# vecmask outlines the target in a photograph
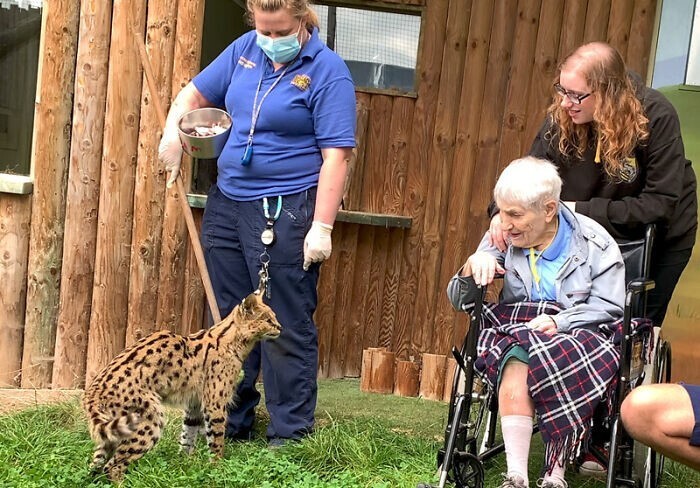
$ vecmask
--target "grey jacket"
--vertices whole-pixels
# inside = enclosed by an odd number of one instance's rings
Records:
[[[557,302],[565,309],[553,318],[560,332],[579,327],[594,328],[599,324],[612,322],[622,317],[625,292],[625,276],[623,259],[615,241],[601,225],[586,216],[573,213],[565,205],[560,204],[561,215],[571,224],[572,232],[568,258],[557,275],[555,285]],[[527,257],[520,248],[509,246],[504,253],[490,245],[486,234],[476,250],[492,254],[506,271],[500,298],[501,303],[513,303],[531,300],[532,276]],[[447,292],[452,305],[458,310],[471,306],[479,296],[479,290],[472,277],[460,277],[461,268],[448,284]]]

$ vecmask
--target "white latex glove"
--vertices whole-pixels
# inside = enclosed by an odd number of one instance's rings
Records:
[[[314,221],[304,240],[304,259],[303,268],[306,272],[312,262],[320,262],[330,257],[332,249],[332,242],[331,235],[333,227],[332,226],[318,221]]]
[[[159,144],[158,151],[158,158],[164,165],[166,170],[169,174],[166,186],[170,188],[178,177],[180,168],[183,151],[177,128],[170,126],[166,126]]]

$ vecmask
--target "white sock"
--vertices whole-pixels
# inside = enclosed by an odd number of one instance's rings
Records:
[[[551,474],[544,476],[544,481],[550,481],[554,482],[558,484],[563,484],[563,486],[567,486],[565,479],[565,473],[566,467],[563,461],[563,454],[555,463],[553,468]]]
[[[528,461],[530,445],[533,429],[533,421],[531,417],[522,415],[508,415],[501,417],[501,427],[506,453],[507,471],[507,475],[511,476],[515,475],[520,477],[524,480],[526,487],[528,484]]]

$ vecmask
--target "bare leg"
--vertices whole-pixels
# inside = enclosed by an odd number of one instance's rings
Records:
[[[533,401],[529,394],[527,383],[528,365],[520,361],[514,360],[509,360],[503,368],[500,387],[498,392],[499,410],[501,416],[512,415],[523,415],[533,417],[535,412]]]
[[[632,390],[623,403],[621,409],[621,416],[625,428],[632,437],[668,457],[691,467],[700,471],[700,447],[689,445],[689,440],[695,424],[695,420],[690,398],[684,387],[676,384],[655,384],[641,386]]]

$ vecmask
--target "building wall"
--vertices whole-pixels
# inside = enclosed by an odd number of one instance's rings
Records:
[[[358,90],[359,148],[349,187],[348,210],[359,212],[365,223],[337,222],[333,235],[333,256],[322,268],[317,322],[320,336],[320,375],[326,377],[358,376],[364,347],[386,346],[401,359],[419,359],[424,352],[444,354],[466,333],[466,317],[451,310],[444,293],[447,281],[476,245],[487,226],[486,206],[499,169],[528,150],[551,96],[551,84],[559,59],[584,41],[607,40],[620,49],[633,69],[646,74],[656,7],[655,0],[395,0],[380,2],[349,0],[345,3],[419,8],[423,16],[415,95]],[[34,164],[52,177],[36,178],[33,196],[0,195],[0,224],[8,219],[24,226],[0,226],[0,272],[8,284],[0,301],[0,312],[17,318],[11,329],[0,324],[0,382],[26,387],[79,386],[126,345],[154,329],[169,328],[183,333],[203,326],[203,296],[176,191],[164,189],[165,174],[155,158],[160,131],[153,95],[144,80],[133,35],[145,38],[157,84],[157,97],[164,105],[198,71],[204,0],[151,0],[139,12],[140,1],[82,0],[78,13],[71,2],[54,0],[49,7],[43,56],[45,66],[59,58],[75,71],[53,69],[54,79],[40,78],[39,94],[60,93],[59,100],[39,96],[36,112],[51,120],[35,130]],[[393,226],[368,214],[409,217],[411,228]],[[68,13],[75,32],[64,30]],[[58,42],[69,43],[73,49],[57,49]],[[49,216],[60,225],[45,227]],[[104,49],[95,51],[95,42],[102,40]],[[71,110],[55,112],[69,102]]]

